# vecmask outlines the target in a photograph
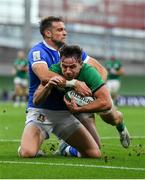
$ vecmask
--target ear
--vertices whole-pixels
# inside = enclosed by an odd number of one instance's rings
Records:
[[[44,31],[46,37],[49,38],[50,38],[52,33],[51,34],[51,30],[50,32],[48,29]]]
[[[62,60],[60,63],[60,67],[62,68]]]

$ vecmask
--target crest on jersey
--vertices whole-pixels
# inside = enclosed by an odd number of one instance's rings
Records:
[[[33,60],[36,61],[41,60],[40,55],[40,51],[36,51],[34,52],[33,53]]]

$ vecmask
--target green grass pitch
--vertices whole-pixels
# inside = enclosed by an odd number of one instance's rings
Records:
[[[25,119],[25,108],[14,108],[11,103],[4,103],[0,102],[0,179],[54,179],[52,178],[58,179],[145,179],[145,111],[143,107],[118,107],[124,114],[124,119],[132,138],[132,143],[129,149],[124,149],[120,144],[118,134],[114,127],[104,123],[98,116],[96,119],[97,129],[101,137],[102,145],[101,152],[102,150],[102,159],[77,158],[56,156],[52,155],[53,151],[57,146],[58,142],[54,135],[43,144],[42,148],[46,151],[47,156],[33,159],[34,158],[28,159],[29,158],[24,159],[17,157],[17,149],[19,145],[22,131],[23,131]],[[55,146],[54,148],[53,143]]]

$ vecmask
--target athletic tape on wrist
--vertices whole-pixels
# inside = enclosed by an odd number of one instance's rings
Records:
[[[68,81],[67,79],[66,81],[66,87],[74,87],[77,80],[75,79]]]

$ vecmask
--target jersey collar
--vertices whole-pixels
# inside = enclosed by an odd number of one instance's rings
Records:
[[[43,40],[43,44],[48,48],[54,51],[58,51],[52,47],[51,46],[47,44],[45,40]]]

